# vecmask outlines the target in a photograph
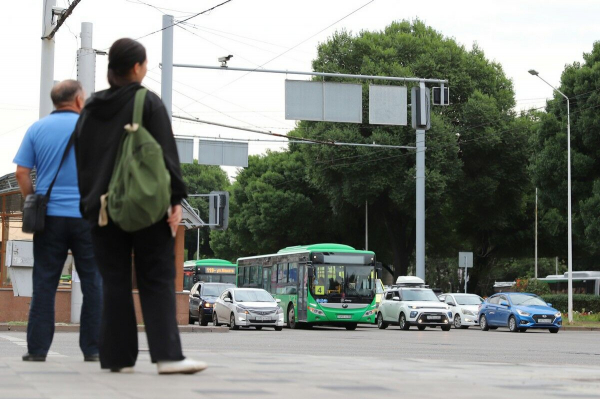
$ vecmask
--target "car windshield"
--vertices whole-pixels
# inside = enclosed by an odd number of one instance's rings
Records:
[[[476,295],[456,295],[455,293],[454,298],[455,298],[458,305],[478,305],[482,303],[483,301],[484,300],[480,297]]]
[[[440,302],[438,298],[432,290],[428,289],[402,289],[402,301],[429,301]]]
[[[275,302],[274,298],[267,292],[264,290],[236,290],[234,294],[236,302]]]
[[[514,305],[533,306],[548,306],[546,302],[539,297],[530,295],[518,294],[513,294],[509,296],[511,300]]]
[[[231,284],[205,284],[202,288],[202,295],[205,296],[211,296],[215,297],[219,296],[228,288],[230,288],[234,286]]]
[[[374,266],[345,266],[317,265],[315,268],[315,275],[312,280],[311,288],[311,292],[318,302],[323,302],[338,303],[342,302],[365,303],[371,303],[375,295],[376,288]]]

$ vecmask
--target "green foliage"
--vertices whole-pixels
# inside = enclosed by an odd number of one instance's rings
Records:
[[[459,247],[473,248],[479,259],[521,247],[527,218],[523,216],[530,203],[525,194],[531,190],[527,169],[530,118],[518,118],[511,109],[514,105],[514,94],[511,81],[505,76],[500,65],[487,60],[482,50],[476,46],[469,50],[417,20],[395,22],[380,32],[362,32],[356,36],[344,31],[335,33],[329,40],[319,46],[317,59],[313,61],[313,70],[357,74],[398,76],[436,77],[449,79],[451,107],[432,107],[432,128],[426,135],[426,158],[427,254],[434,257],[453,256]],[[310,183],[326,196],[335,212],[360,212],[366,200],[372,210],[370,232],[381,239],[373,241],[373,248],[384,263],[393,264],[396,276],[407,272],[415,247],[415,153],[383,149],[295,145],[290,148],[305,155]],[[404,145],[416,142],[413,127],[311,122],[304,121],[290,134],[324,140]],[[363,121],[368,121],[368,107],[364,107]]]
[[[573,294],[573,310],[582,313],[591,313],[589,312],[600,313],[600,296],[584,294]],[[568,295],[562,294],[547,294],[541,296],[544,301],[552,304],[552,306],[563,313],[566,313],[568,309]]]
[[[225,231],[215,231],[211,232],[212,246],[216,256],[234,261],[237,257],[276,252],[285,246],[325,242],[337,242],[350,243],[342,237],[346,230],[337,225],[337,218],[333,215],[324,195],[310,186],[307,181],[305,160],[299,152],[268,152],[265,156],[249,156],[249,165],[239,173],[235,182],[231,188],[229,229]]]
[[[600,256],[600,134],[600,114],[598,110],[600,106],[600,42],[595,42],[590,53],[584,55],[584,62],[567,65],[561,77],[560,90],[570,98],[572,182],[572,196],[573,252],[580,258]],[[540,215],[541,251],[550,254],[566,255],[567,247],[567,102],[559,93],[555,93],[554,99],[547,104],[547,114],[543,115],[535,136],[535,153],[532,164],[533,179],[536,186],[540,188]],[[578,269],[576,260],[574,267]]]
[[[222,191],[227,189],[230,185],[227,175],[219,166],[200,165],[195,159],[193,164],[181,164],[183,178],[188,188],[188,194],[207,194],[213,191]],[[186,251],[185,260],[192,259],[196,259],[198,232],[194,230],[192,231],[187,231],[185,237],[185,245]],[[200,236],[200,258],[209,258],[213,257],[213,253],[210,247],[209,240],[209,235],[210,229],[207,227],[201,229]],[[208,222],[208,200],[204,197],[190,197],[187,199],[192,208],[199,209],[202,220]]]
[[[547,283],[535,279],[529,278],[523,278],[519,279],[516,279],[515,292],[522,292],[531,293],[542,296],[540,295],[550,294],[550,289]]]

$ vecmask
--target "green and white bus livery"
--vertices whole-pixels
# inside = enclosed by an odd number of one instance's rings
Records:
[[[349,330],[354,330],[359,322],[373,324],[376,316],[376,288],[377,272],[374,252],[357,250],[349,246],[340,244],[314,244],[312,245],[287,247],[274,254],[240,258],[236,261],[238,266],[237,283],[238,287],[255,287],[265,289],[277,299],[281,300],[280,305],[284,312],[285,320],[289,328],[296,328],[300,326],[329,325],[344,327]]]

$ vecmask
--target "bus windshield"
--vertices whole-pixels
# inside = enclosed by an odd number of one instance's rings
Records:
[[[311,292],[317,301],[322,302],[338,303],[342,302],[365,303],[371,303],[375,295],[375,288],[374,267],[365,265],[351,266],[344,266],[316,265],[314,275],[311,286]]]

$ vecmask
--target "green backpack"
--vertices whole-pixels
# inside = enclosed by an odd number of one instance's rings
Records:
[[[125,126],[125,131],[121,140],[107,194],[101,197],[101,209],[99,221],[100,226],[106,225],[107,221],[106,207],[113,222],[126,232],[134,232],[150,226],[158,222],[167,214],[171,198],[171,181],[170,174],[165,164],[162,148],[154,138],[142,125],[144,101],[148,90],[143,88],[136,91],[133,114],[133,123]]]

